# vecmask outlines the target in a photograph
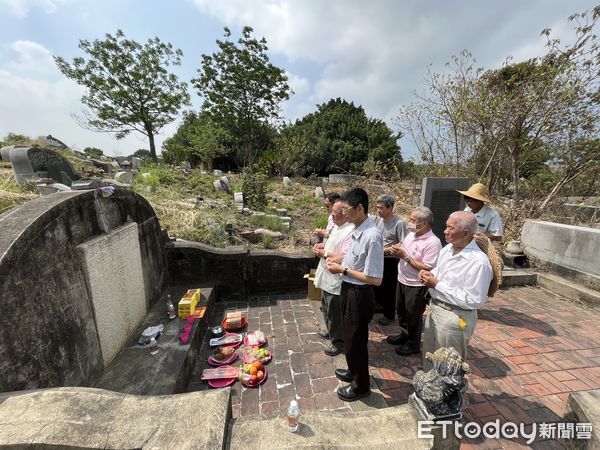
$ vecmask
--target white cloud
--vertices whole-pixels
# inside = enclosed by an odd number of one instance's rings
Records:
[[[19,18],[25,18],[31,9],[38,8],[48,14],[51,14],[55,12],[60,4],[65,3],[66,0],[0,0],[0,5],[5,5],[12,14]]]
[[[10,44],[9,48],[16,53],[16,60],[10,61],[6,66],[9,70],[24,73],[30,72],[43,73],[51,73],[56,72],[56,66],[53,60],[52,53],[46,48],[37,42],[19,40]]]

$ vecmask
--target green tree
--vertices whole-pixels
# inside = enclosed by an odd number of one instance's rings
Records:
[[[135,157],[145,160],[151,159],[151,154],[149,150],[145,149],[139,149],[135,151],[132,156]]]
[[[193,168],[200,162],[204,163],[208,170],[212,170],[214,159],[219,156],[230,156],[229,143],[231,139],[227,131],[217,125],[208,113],[204,112],[198,114],[190,111],[184,114],[184,120],[173,136],[165,140],[163,144],[163,158],[169,163],[177,163],[183,161],[189,161]]]
[[[298,154],[292,166],[296,175],[306,175],[315,173],[323,175],[336,172],[363,173],[366,162],[381,163],[390,167],[400,167],[402,159],[397,141],[399,137],[381,120],[368,117],[363,108],[345,100],[338,98],[317,106],[317,111],[309,114],[283,130],[282,135],[287,146],[295,147]],[[279,152],[288,151],[284,144]]]
[[[173,121],[181,108],[190,102],[186,82],[179,82],[177,76],[167,70],[170,65],[177,66],[181,64],[182,51],[178,49],[174,50],[171,44],[161,42],[157,37],[150,39],[143,45],[133,40],[127,39],[122,31],[118,30],[115,36],[106,33],[106,40],[80,41],[79,47],[89,58],[77,57],[70,64],[63,58],[55,55],[54,59],[60,71],[67,77],[87,88],[87,93],[81,98],[84,108],[83,117],[77,118],[80,124],[95,131],[115,133],[117,139],[125,138],[132,130],[148,136],[152,160],[157,161],[154,138],[157,132],[165,125]]]
[[[280,120],[280,106],[292,93],[283,70],[270,63],[267,53],[268,48],[264,38],[258,40],[252,36],[253,29],[246,25],[242,30],[242,36],[236,43],[230,41],[231,33],[228,28],[224,28],[225,39],[216,41],[219,50],[211,55],[202,55],[202,67],[198,71],[199,77],[191,81],[204,101],[203,108],[211,117],[216,125],[224,129],[231,136],[232,144],[238,154],[239,162],[244,166],[251,168],[256,157],[269,146],[271,134],[271,125]]]
[[[104,155],[103,151],[101,149],[93,147],[87,147],[85,148],[84,148],[83,152],[87,157],[97,159]]]

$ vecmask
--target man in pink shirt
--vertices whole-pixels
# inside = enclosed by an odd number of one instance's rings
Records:
[[[394,245],[391,254],[399,258],[398,271],[398,282],[396,292],[396,307],[400,330],[400,334],[395,336],[388,336],[387,341],[393,345],[398,345],[395,350],[397,354],[404,356],[420,353],[420,348],[422,325],[422,317],[427,303],[425,298],[428,289],[419,279],[419,270],[430,270],[435,267],[442,245],[440,241],[431,230],[433,215],[430,209],[426,207],[417,207],[411,211],[408,227],[409,233],[402,243]]]

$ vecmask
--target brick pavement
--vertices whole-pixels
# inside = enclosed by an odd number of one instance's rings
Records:
[[[468,362],[471,368],[468,395],[470,405],[465,413],[465,420],[482,424],[496,419],[521,423],[561,421],[570,391],[600,389],[600,336],[596,330],[599,324],[600,312],[562,299],[539,288],[523,287],[499,291],[480,312],[478,325],[471,343]],[[343,355],[332,359],[322,352],[327,343],[316,335],[322,321],[320,303],[304,298],[284,295],[254,298],[242,303],[219,303],[211,316],[211,323],[218,323],[228,308],[246,311],[250,329],[262,329],[269,337],[268,347],[275,356],[267,367],[269,378],[259,389],[248,389],[235,382],[232,388],[233,417],[270,413],[285,410],[291,398],[298,398],[301,410],[352,410],[355,406],[340,401],[334,391],[342,384],[334,376],[334,367],[343,366]],[[370,372],[388,406],[405,404],[412,391],[412,378],[421,365],[420,356],[402,357],[395,354],[393,347],[384,340],[387,335],[397,333],[397,325],[381,326],[373,321],[370,326]],[[464,439],[462,448],[525,448],[519,441]],[[206,359],[211,350],[205,344],[201,351],[190,390],[208,389],[207,385],[198,381],[200,371],[207,367]],[[537,442],[531,447],[550,448],[566,445],[564,441]]]

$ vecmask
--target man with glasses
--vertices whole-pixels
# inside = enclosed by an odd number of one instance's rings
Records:
[[[319,228],[315,229],[314,234],[318,236],[322,242],[325,242],[334,226],[334,222],[332,214],[332,210],[333,206],[338,199],[340,199],[340,195],[336,192],[333,192],[326,195],[323,200],[323,205],[329,214],[327,226],[325,229]]]
[[[349,222],[355,224],[352,246],[340,264],[332,260],[327,260],[327,267],[331,273],[343,273],[341,294],[344,336],[344,350],[348,368],[334,370],[337,378],[350,384],[337,390],[338,397],[344,401],[354,401],[370,395],[370,386],[368,364],[368,327],[374,313],[375,303],[372,286],[380,286],[383,275],[383,240],[381,234],[368,215],[368,195],[362,188],[352,188],[342,195],[342,207]]]
[[[320,337],[331,340],[331,344],[324,350],[325,354],[333,357],[343,352],[344,343],[341,302],[340,295],[342,281],[340,273],[332,274],[327,268],[327,261],[331,260],[340,264],[352,243],[352,233],[354,225],[348,222],[342,208],[342,204],[340,199],[333,204],[332,213],[335,225],[330,233],[326,243],[316,244],[313,248],[313,253],[321,258],[315,275],[314,286],[322,290],[322,308],[326,329],[318,332]]]
[[[442,247],[440,239],[432,233],[433,213],[428,207],[417,207],[411,211],[408,228],[409,233],[402,243],[392,246],[391,254],[399,258],[396,294],[396,305],[400,334],[387,337],[387,342],[397,346],[394,351],[401,356],[407,356],[420,353],[422,326],[422,317],[427,304],[426,298],[427,288],[419,279],[419,270],[425,270],[429,271],[435,267]]]
[[[503,234],[502,222],[499,213],[494,209],[484,204],[492,201],[487,197],[488,191],[487,187],[481,183],[475,183],[466,191],[457,191],[464,196],[466,206],[465,211],[473,212],[477,218],[478,226],[476,236],[485,236],[494,241],[501,241]]]

